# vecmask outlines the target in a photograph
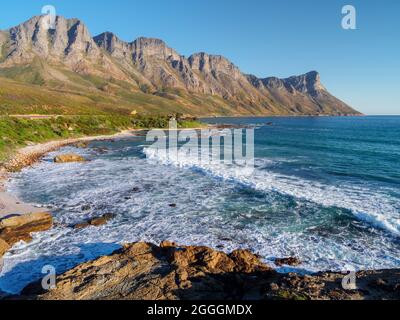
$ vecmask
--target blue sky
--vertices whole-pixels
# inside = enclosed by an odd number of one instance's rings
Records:
[[[0,29],[6,29],[41,13],[42,6],[50,4],[55,6],[59,15],[79,18],[85,22],[93,35],[106,31],[112,31],[124,40],[130,41],[140,36],[156,37],[164,40],[184,56],[201,51],[224,55],[241,68],[243,72],[254,74],[261,77],[272,76],[284,77],[316,70],[320,72],[324,85],[335,95],[366,114],[400,114],[400,1],[396,0],[274,0],[113,0],[14,0],[1,3],[0,20]],[[357,30],[342,30],[341,25],[341,8],[349,3],[357,8]]]

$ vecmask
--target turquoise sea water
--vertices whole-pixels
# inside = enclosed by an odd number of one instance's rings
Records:
[[[111,142],[95,142],[87,149],[65,148],[49,155],[40,163],[16,175],[9,187],[24,200],[51,208],[57,223],[57,227],[45,233],[35,234],[33,243],[16,245],[5,257],[3,270],[0,276],[0,289],[16,293],[30,282],[40,278],[42,266],[50,264],[56,267],[57,272],[62,272],[81,262],[112,252],[125,242],[148,241],[156,243],[168,239],[182,244],[205,245],[226,251],[242,248],[248,248],[261,255],[266,262],[272,265],[275,257],[297,256],[304,262],[296,271],[305,272],[333,270],[399,268],[400,261],[400,117],[345,117],[341,118],[320,117],[316,118],[247,118],[205,119],[210,123],[229,123],[249,126],[255,128],[255,170],[250,176],[219,166],[198,164],[187,158],[172,163],[152,155],[143,137],[134,137]],[[106,226],[81,230],[70,229],[68,225],[109,212],[118,216]],[[58,165],[50,161],[56,154],[69,151],[78,152],[93,161],[87,163]],[[98,147],[107,148],[107,152],[99,152]]]

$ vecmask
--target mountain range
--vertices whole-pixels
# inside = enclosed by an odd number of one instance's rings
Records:
[[[312,71],[306,74],[282,79],[274,77],[261,78],[241,72],[239,68],[223,56],[199,53],[186,57],[171,48],[162,40],[150,38],[139,38],[132,42],[125,42],[109,31],[92,37],[87,27],[79,19],[67,19],[58,15],[55,20],[54,29],[48,29],[48,17],[36,16],[21,24],[0,32],[0,113],[5,114],[40,113],[63,114],[98,114],[112,112],[126,114],[134,112],[161,113],[179,112],[190,115],[205,116],[230,115],[352,115],[358,112],[329,93],[322,84],[318,72]]]

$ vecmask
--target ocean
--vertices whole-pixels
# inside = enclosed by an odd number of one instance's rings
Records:
[[[35,203],[53,212],[57,224],[52,230],[34,235],[33,242],[17,244],[4,258],[4,266],[0,275],[0,290],[16,293],[29,283],[42,277],[42,268],[46,265],[53,265],[59,274],[80,263],[112,252],[125,243],[139,241],[158,243],[164,240],[174,241],[182,245],[204,245],[228,252],[240,248],[249,249],[260,255],[265,262],[283,272],[309,273],[329,270],[333,271],[400,268],[400,117],[380,116],[360,117],[321,117],[225,118],[203,119],[210,124],[223,123],[250,127],[254,129],[254,172],[245,174],[233,168],[212,164],[200,164],[188,157],[169,161],[153,153],[143,136],[94,142],[86,149],[67,147],[46,156],[42,162],[15,175],[8,187],[24,201]],[[67,226],[106,213],[114,213],[117,217],[106,225],[79,230]],[[56,164],[52,162],[54,155],[66,152],[79,153],[91,161],[86,163]],[[275,258],[297,256],[303,263],[295,268],[274,266]]]

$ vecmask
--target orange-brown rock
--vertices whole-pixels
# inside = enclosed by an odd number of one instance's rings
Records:
[[[161,247],[146,243],[137,243],[129,245],[109,256],[102,257],[94,261],[83,264],[65,273],[57,278],[57,288],[35,298],[42,299],[129,299],[139,300],[143,299],[168,300],[197,298],[202,299],[213,297],[224,299],[240,296],[229,288],[239,286],[235,276],[241,272],[249,276],[254,272],[262,270],[267,274],[275,274],[275,272],[257,260],[255,256],[246,251],[238,252],[231,257],[224,253],[215,251],[207,247],[177,246],[173,243],[164,242]],[[24,294],[32,295],[40,287],[36,284],[28,287],[24,290]],[[253,268],[241,261],[248,258],[256,263]]]
[[[27,241],[31,241],[31,233],[36,232],[44,231],[49,229],[52,227],[53,223],[52,215],[49,213],[43,212],[45,213],[35,213],[27,214],[19,216],[14,216],[0,220],[0,238],[7,242],[8,244],[12,245],[20,240]]]
[[[9,244],[2,239],[0,237],[0,260],[2,257],[7,251],[10,247]]]
[[[110,255],[102,257],[90,262],[84,263],[57,277],[56,288],[47,292],[42,290],[40,282],[34,283],[24,289],[20,298],[25,299],[54,300],[199,300],[233,300],[286,299],[295,300],[318,299],[323,300],[346,299],[400,299],[400,270],[372,271],[358,272],[356,278],[358,290],[345,290],[342,286],[342,280],[345,274],[337,273],[322,273],[314,275],[279,274],[261,262],[257,256],[246,250],[237,250],[229,255],[206,247],[181,246],[165,241],[159,246],[147,243],[136,243],[127,245]]]
[[[55,157],[54,160],[55,163],[61,163],[78,162],[84,162],[86,161],[85,158],[77,154],[71,153],[67,153],[69,154],[62,154]]]
[[[115,215],[110,213],[102,216],[93,218],[88,220],[71,226],[72,228],[77,229],[82,229],[91,226],[96,226],[96,227],[108,224],[106,223],[115,217]]]

